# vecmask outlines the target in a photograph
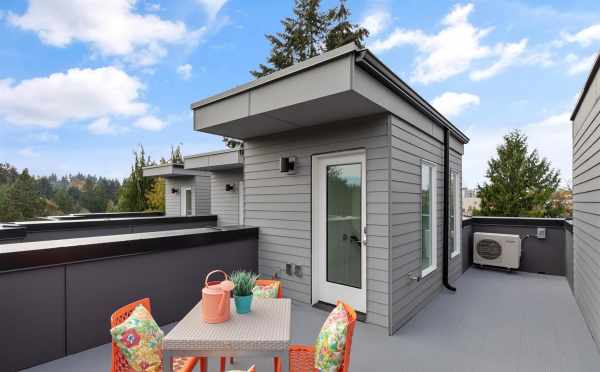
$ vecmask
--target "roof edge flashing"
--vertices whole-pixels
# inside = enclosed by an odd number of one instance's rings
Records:
[[[259,87],[315,67],[325,62],[329,62],[361,50],[353,41],[345,45],[293,65],[246,83],[217,94],[195,102],[190,105],[191,109],[195,110],[230,97],[247,92]]]
[[[577,115],[589,90],[591,85],[600,69],[600,50],[596,54],[596,58],[593,66],[586,80],[586,82],[579,96],[575,107],[571,115],[570,120],[573,121]]]
[[[358,50],[355,60],[357,64],[375,77],[383,84],[397,93],[412,104],[424,114],[432,120],[443,127],[448,128],[452,134],[458,138],[464,144],[469,143],[469,138],[431,105],[392,71],[372,53],[367,49]]]

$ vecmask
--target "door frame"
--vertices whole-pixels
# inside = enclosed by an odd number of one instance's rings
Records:
[[[341,287],[346,287],[359,292],[359,298],[354,305],[357,311],[366,313],[367,293],[367,234],[366,230],[367,222],[367,213],[366,170],[367,162],[365,149],[358,149],[313,155],[311,159],[311,256],[312,269],[311,286],[311,303],[315,304],[321,301],[321,281],[325,279],[323,258],[326,247],[325,212],[326,190],[325,177],[323,177],[321,163],[326,160],[354,156],[360,156],[362,185],[361,190],[361,289],[339,285]]]
[[[183,216],[188,216],[187,213],[187,203],[186,194],[189,189],[191,196],[190,200],[191,206],[191,212],[190,216],[194,216],[195,214],[195,205],[194,194],[192,186],[183,186],[179,189],[181,189],[180,202],[180,215]]]

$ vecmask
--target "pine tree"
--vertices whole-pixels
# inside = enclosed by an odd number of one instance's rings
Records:
[[[552,204],[552,195],[556,191],[560,181],[560,176],[558,171],[551,168],[551,163],[545,158],[540,159],[537,150],[529,151],[527,143],[527,138],[521,131],[515,130],[504,136],[504,143],[497,148],[497,157],[489,160],[486,175],[490,182],[478,187],[478,195],[481,200],[481,209],[473,214],[492,216],[522,216],[553,217],[556,211]]]
[[[143,176],[143,167],[155,164],[153,163],[149,157],[146,157],[143,146],[140,145],[138,151],[134,151],[134,160],[129,177],[125,179],[119,193],[118,206],[119,211],[143,211],[148,209],[146,198],[146,194],[152,187],[154,183],[154,179]]]
[[[332,25],[327,34],[325,41],[325,47],[327,51],[332,50],[346,44],[353,42],[359,46],[364,48],[363,40],[368,37],[369,33],[368,30],[356,24],[350,23],[349,18],[351,14],[349,9],[346,5],[346,0],[340,0],[339,6],[329,11],[328,17]]]
[[[351,42],[354,42],[361,46],[363,41],[368,35],[368,31],[360,26],[352,24],[348,20],[350,13],[345,0],[341,0],[338,6],[322,13],[320,9],[320,0],[296,0],[293,11],[293,15],[282,20],[283,31],[265,36],[271,45],[271,53],[267,60],[267,64],[260,64],[258,70],[251,71],[251,75],[258,78],[318,55],[326,51],[331,50]]]

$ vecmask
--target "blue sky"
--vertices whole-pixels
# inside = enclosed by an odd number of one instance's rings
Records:
[[[185,155],[222,148],[221,138],[193,131],[189,104],[197,100],[252,79],[248,71],[264,61],[270,49],[263,35],[280,31],[279,20],[290,14],[293,1],[201,0],[164,1],[122,0],[86,1],[58,0],[2,1],[0,8],[0,159],[39,174],[82,172],[121,178],[128,174],[134,147],[141,143],[155,160],[169,154],[170,145],[182,144]],[[465,2],[443,1],[348,1],[354,22],[366,25],[373,32],[366,44],[389,66],[472,138],[464,157],[463,183],[470,188],[483,181],[486,163],[505,132],[520,127],[530,138],[530,143],[559,168],[566,184],[571,182],[570,156],[571,128],[568,118],[600,44],[600,1],[527,2],[498,0]],[[323,0],[323,6],[333,6],[337,1]]]

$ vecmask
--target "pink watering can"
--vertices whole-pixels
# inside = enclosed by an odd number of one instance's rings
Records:
[[[221,323],[227,321],[230,317],[230,302],[231,292],[234,288],[234,284],[230,279],[227,273],[221,270],[214,270],[207,274],[205,281],[205,286],[202,290],[202,312],[203,320],[208,323]],[[211,281],[210,283],[208,280],[211,275],[217,273],[222,273],[226,279],[220,282]]]

